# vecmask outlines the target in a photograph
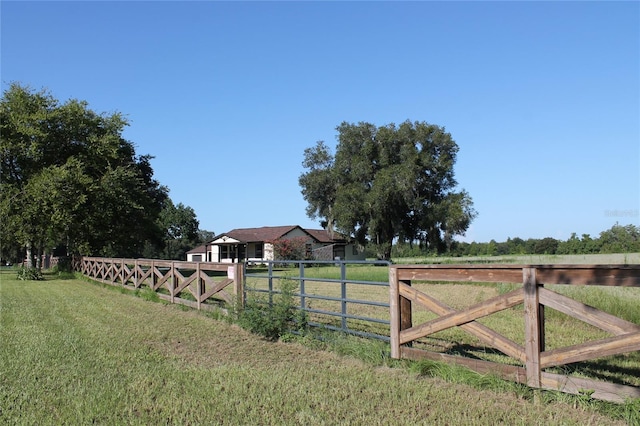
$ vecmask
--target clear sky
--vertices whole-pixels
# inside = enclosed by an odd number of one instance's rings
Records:
[[[304,149],[321,140],[335,148],[337,124],[365,121],[378,125],[420,120],[446,127],[460,148],[455,168],[458,184],[472,195],[478,215],[464,238],[469,241],[505,241],[508,237],[568,239],[572,232],[596,236],[616,223],[640,225],[640,2],[148,2],[1,2],[1,67],[2,89],[14,80],[38,90],[46,87],[58,100],[82,99],[96,112],[122,112],[131,122],[124,136],[135,144],[138,154],[151,154],[156,179],[169,188],[172,201],[193,207],[203,229],[220,233],[236,228],[287,225],[319,228],[318,222],[307,219],[298,181]]]

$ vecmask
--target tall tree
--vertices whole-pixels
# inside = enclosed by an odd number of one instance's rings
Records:
[[[625,225],[620,225],[617,223],[609,229],[600,233],[599,241],[601,253],[628,253],[640,251],[640,227],[631,224]]]
[[[2,243],[10,246],[5,251],[15,251],[16,246],[33,249],[37,255],[58,245],[65,245],[70,253],[117,256],[137,256],[147,240],[162,240],[161,231],[157,225],[157,219],[168,191],[154,179],[149,156],[137,156],[133,144],[122,137],[122,133],[128,122],[120,113],[99,114],[91,110],[85,101],[70,100],[62,104],[46,91],[35,91],[14,82],[3,94],[0,104],[0,182],[2,186],[0,197],[0,210],[2,226]]]
[[[161,258],[168,259],[185,260],[185,253],[199,243],[198,237],[199,223],[193,209],[180,203],[174,205],[171,199],[167,199],[159,217],[160,225],[164,232],[164,247]]]
[[[397,238],[407,241],[419,241],[433,250],[441,251],[451,244],[454,236],[463,234],[476,215],[471,197],[466,191],[455,191],[454,167],[458,146],[443,128],[423,122],[406,121],[398,126],[394,124],[378,127],[369,123],[352,124],[344,122],[338,126],[338,143],[334,156],[323,141],[305,150],[303,165],[308,171],[300,176],[299,181],[303,196],[308,203],[307,214],[313,219],[320,218],[323,225],[349,235],[361,244],[373,243],[379,258],[389,259],[392,241]]]

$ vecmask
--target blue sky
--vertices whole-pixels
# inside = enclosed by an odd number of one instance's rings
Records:
[[[2,89],[15,80],[36,89],[46,88],[61,101],[71,98],[86,100],[95,112],[123,112],[132,123],[123,135],[135,144],[138,154],[151,154],[156,178],[170,189],[171,200],[193,207],[203,229],[221,233],[234,228],[285,225],[319,228],[318,223],[307,218],[299,184],[304,149],[321,140],[335,148],[337,124],[365,121],[380,125],[405,121],[424,121],[445,127],[460,147],[455,178],[472,196],[478,215],[464,238],[469,241],[505,241],[508,237],[568,239],[572,232],[596,236],[616,223],[640,225],[640,2],[42,2],[1,2],[1,67]]]

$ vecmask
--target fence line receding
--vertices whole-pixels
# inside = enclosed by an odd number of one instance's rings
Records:
[[[199,309],[212,309],[221,302],[229,304],[242,302],[243,269],[241,264],[169,261],[163,260],[101,258],[92,257],[82,257],[79,267],[82,274],[94,280],[107,284],[120,286],[134,290],[146,287],[156,292],[161,299]]]

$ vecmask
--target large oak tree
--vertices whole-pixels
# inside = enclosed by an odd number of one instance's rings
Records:
[[[2,257],[13,256],[23,248],[32,253],[33,260],[45,251],[61,245],[74,254],[116,256],[138,256],[147,242],[162,243],[162,232],[157,221],[168,191],[154,179],[149,156],[138,156],[132,143],[122,137],[123,130],[129,123],[120,113],[99,114],[90,109],[86,102],[73,99],[61,103],[45,90],[36,91],[13,82],[3,94],[0,104],[0,216]]]
[[[299,181],[303,195],[308,204],[307,213],[311,219],[319,218],[324,227],[349,235],[362,245],[373,244],[380,258],[389,260],[392,243],[396,238],[411,242],[417,241],[432,250],[442,251],[447,249],[456,235],[463,235],[476,215],[471,197],[465,190],[456,190],[457,183],[454,177],[454,169],[458,147],[450,135],[443,128],[423,122],[406,121],[398,126],[391,124],[379,127],[363,122],[356,124],[344,122],[337,127],[338,143],[334,155],[324,142],[320,141],[313,147],[305,149],[303,165],[307,171],[300,176]]]

